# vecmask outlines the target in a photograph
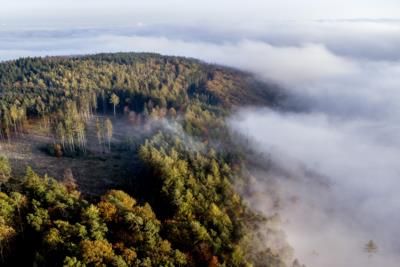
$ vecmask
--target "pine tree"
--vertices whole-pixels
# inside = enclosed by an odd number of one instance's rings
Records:
[[[11,175],[11,167],[8,159],[2,156],[0,156],[0,190],[2,185],[8,181],[10,179]]]

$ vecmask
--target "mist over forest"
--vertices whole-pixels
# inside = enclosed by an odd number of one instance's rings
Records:
[[[400,137],[398,124],[400,118],[400,20],[396,17],[400,7],[395,1],[365,3],[361,1],[329,3],[325,1],[303,0],[297,3],[250,0],[247,4],[241,1],[186,3],[176,0],[129,3],[123,0],[80,3],[63,1],[51,4],[43,0],[34,5],[22,0],[17,4],[5,1],[0,20],[0,156],[5,156],[0,169],[10,163],[9,184],[1,182],[3,207],[0,228],[4,230],[1,261],[10,266],[19,261],[13,252],[23,251],[24,238],[43,241],[38,251],[29,250],[29,258],[44,266],[53,264],[101,266],[158,266],[284,266],[331,267],[398,266],[400,261],[398,233],[400,201]],[[103,251],[107,256],[97,260],[88,253],[92,247]],[[152,226],[146,230],[128,216],[137,216]],[[129,225],[140,238],[129,240],[130,233],[120,230]],[[38,225],[39,215],[48,212],[48,222]],[[43,196],[39,188],[47,188],[55,197]],[[46,173],[60,181],[60,186],[46,179]],[[68,241],[54,241],[56,231]],[[16,200],[16,194],[23,195],[27,202]],[[48,253],[48,247],[56,244],[58,249]],[[116,208],[113,216],[105,206]],[[24,170],[29,164],[35,174]],[[69,179],[73,176],[73,189]]]

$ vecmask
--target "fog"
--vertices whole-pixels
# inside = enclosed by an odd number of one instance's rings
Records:
[[[254,176],[244,197],[252,206],[268,216],[278,212],[289,243],[293,246],[295,256],[309,267],[331,267],[398,266],[400,261],[400,242],[398,237],[400,221],[400,178],[400,21],[393,16],[400,13],[397,1],[305,1],[275,4],[271,1],[254,1],[244,4],[240,1],[205,2],[189,5],[179,1],[149,2],[138,4],[133,1],[88,1],[84,4],[62,1],[55,3],[43,0],[37,2],[4,0],[0,12],[0,60],[9,60],[24,56],[77,55],[90,53],[127,51],[150,52],[199,58],[207,62],[227,65],[252,72],[260,79],[281,84],[287,95],[285,105],[289,108],[296,107],[297,112],[285,112],[268,109],[243,108],[228,119],[232,130],[246,136],[255,151],[264,157],[258,157],[258,165],[250,170]],[[363,247],[372,239],[378,247],[377,253],[368,254]]]
[[[232,127],[248,136],[254,145],[254,149],[268,156],[264,166],[270,166],[270,159],[279,171],[268,168],[254,169],[257,180],[250,190],[254,193],[246,196],[252,205],[268,215],[279,212],[285,223],[283,227],[287,234],[289,243],[294,247],[296,256],[309,266],[397,266],[400,261],[399,249],[400,243],[396,235],[400,217],[397,212],[400,202],[398,192],[400,168],[399,161],[400,150],[398,144],[396,128],[389,130],[382,129],[382,125],[369,121],[336,119],[322,113],[288,114],[280,114],[270,110],[244,110],[232,119]],[[379,246],[379,251],[370,258],[364,250],[364,245],[371,239]],[[272,210],[271,203],[278,200],[280,205]]]
[[[286,105],[298,107],[298,112],[279,112],[268,109],[243,109],[230,118],[231,127],[246,137],[254,149],[263,156],[258,158],[260,166],[253,168],[255,180],[249,185],[251,194],[244,195],[251,205],[267,215],[277,212],[281,215],[284,229],[297,257],[308,266],[322,266],[326,267],[345,266],[398,266],[400,261],[400,243],[398,237],[400,198],[398,191],[400,184],[400,112],[400,62],[394,59],[387,61],[384,52],[380,58],[339,55],[322,45],[332,61],[321,60],[321,69],[316,68],[312,59],[303,61],[303,55],[298,52],[289,55],[293,61],[301,60],[304,64],[301,73],[307,73],[307,79],[290,69],[284,74],[285,82],[281,77],[275,78],[286,85],[288,100]],[[367,253],[365,246],[370,239],[379,247],[376,253]]]

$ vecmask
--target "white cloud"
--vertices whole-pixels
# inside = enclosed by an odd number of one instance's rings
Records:
[[[289,243],[294,247],[295,253],[307,266],[342,267],[381,266],[396,267],[400,259],[398,252],[400,242],[395,236],[400,219],[400,215],[396,213],[400,206],[400,198],[397,191],[400,185],[398,177],[400,173],[400,146],[392,143],[388,144],[375,137],[382,137],[379,133],[381,125],[376,122],[361,120],[337,120],[325,114],[308,113],[304,114],[280,114],[270,110],[243,110],[232,118],[232,127],[246,135],[249,139],[254,141],[254,147],[258,152],[268,153],[274,163],[285,170],[286,176],[272,171],[256,172],[259,181],[252,187],[253,194],[247,197],[251,204],[266,214],[273,212],[267,203],[276,199],[269,199],[271,190],[281,198],[281,205],[278,210],[286,223],[283,227],[287,234]],[[371,238],[379,245],[379,252],[371,258],[362,248]],[[398,138],[397,131],[389,131],[389,138]]]
[[[291,85],[302,83],[312,82],[316,79],[339,76],[355,72],[356,68],[351,61],[333,54],[320,44],[307,44],[296,47],[292,46],[280,47],[259,41],[245,40],[233,43],[227,42],[219,44],[203,42],[195,42],[169,39],[165,37],[100,35],[92,37],[68,38],[42,38],[34,39],[29,44],[12,42],[0,52],[0,57],[5,59],[18,56],[35,55],[76,54],[111,51],[134,51],[143,52],[154,51],[165,54],[186,56],[199,58],[209,62],[229,65],[248,70],[253,72],[264,78]]]
[[[356,66],[356,71],[333,77],[322,77],[316,74],[313,84],[300,84],[293,90],[289,91],[290,101],[307,108],[307,112],[294,113],[290,112],[284,113],[266,109],[262,110],[249,109],[240,111],[230,119],[232,127],[254,141],[254,149],[268,156],[281,171],[263,170],[256,170],[257,183],[251,188],[255,194],[246,197],[253,205],[266,214],[273,212],[269,203],[273,190],[281,199],[282,206],[277,211],[281,212],[289,241],[294,247],[296,255],[308,266],[336,267],[383,266],[396,267],[400,261],[399,251],[400,243],[396,235],[400,217],[396,212],[400,207],[400,198],[397,191],[400,186],[400,136],[398,123],[400,119],[400,62],[368,61],[351,58],[351,65]],[[379,252],[370,258],[362,248],[371,238],[378,244]]]

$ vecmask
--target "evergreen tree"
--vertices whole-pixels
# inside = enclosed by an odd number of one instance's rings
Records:
[[[9,161],[6,157],[2,156],[0,156],[0,188],[1,190],[1,186],[7,182],[10,179],[11,175],[11,167]]]

